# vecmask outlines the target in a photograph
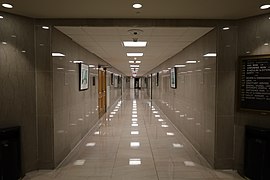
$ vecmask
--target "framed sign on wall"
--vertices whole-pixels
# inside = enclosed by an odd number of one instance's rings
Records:
[[[89,66],[85,64],[79,64],[79,72],[80,70],[79,80],[80,84],[79,82],[79,89],[80,91],[87,90],[89,87]]]
[[[177,76],[176,67],[172,67],[174,68],[171,68],[170,73],[170,87],[174,89],[178,88],[177,87]]]
[[[239,88],[239,95],[238,105],[240,109],[245,110],[268,111],[270,111],[270,55],[258,55],[254,56],[245,56],[238,58],[240,59],[239,85],[238,90]]]

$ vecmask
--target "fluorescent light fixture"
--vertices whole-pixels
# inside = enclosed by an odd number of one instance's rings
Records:
[[[139,65],[130,65],[131,68],[139,68],[141,66]]]
[[[10,9],[14,7],[12,5],[7,3],[3,3],[2,6],[2,7]]]
[[[161,127],[166,128],[169,126],[167,125],[161,125]]]
[[[133,8],[138,9],[142,8],[142,4],[136,3],[134,5],[133,3]]]
[[[190,60],[186,61],[186,64],[196,64],[198,62],[195,60]]]
[[[1,16],[0,15],[0,19],[3,19],[5,17]]]
[[[143,53],[127,53],[127,56],[130,57],[139,57],[143,56]]]
[[[132,118],[137,118],[137,115],[132,115]]]
[[[230,27],[223,27],[222,29],[225,31],[230,29]]]
[[[260,8],[261,10],[265,10],[270,8],[270,4],[264,4],[266,5],[262,5]]]
[[[131,124],[132,127],[138,127],[138,124]]]
[[[97,144],[94,142],[90,142],[92,143],[88,143],[87,142],[86,147],[93,147]]]
[[[98,131],[97,131],[93,134],[98,135],[101,133]]]
[[[77,160],[72,164],[76,166],[80,166],[84,165],[86,160]]]
[[[64,57],[65,55],[61,53],[57,52],[53,52],[52,55],[54,57]]]
[[[77,61],[73,61],[74,64],[83,63],[83,61],[79,60],[75,60]]]
[[[109,115],[110,119],[111,118],[115,117],[113,115]]]
[[[208,53],[203,56],[205,57],[216,57],[218,55],[215,53]]]
[[[132,122],[137,122],[139,120],[136,118],[132,118]]]
[[[124,46],[127,47],[146,47],[147,43],[146,41],[136,41],[138,42],[130,41],[123,41]]]
[[[7,42],[2,42],[3,45],[7,45]]]
[[[140,146],[140,142],[130,142],[130,147],[135,148],[141,147]]]
[[[134,159],[129,159],[129,165],[141,165],[141,159],[137,158],[132,158]]]
[[[47,26],[42,26],[42,29],[48,30],[50,28]]]
[[[155,115],[155,117],[160,117],[160,115]]]
[[[268,43],[264,43],[265,46],[268,46],[270,44]]]
[[[116,114],[116,112],[111,112],[111,114]]]
[[[24,50],[20,51],[23,53],[26,53],[26,51]]]
[[[187,67],[185,66],[187,65],[177,64],[179,65],[175,65],[174,67],[179,68]]]
[[[135,61],[129,61],[129,63],[135,63]]]
[[[139,131],[131,131],[131,135],[138,135],[139,133]]]
[[[138,60],[134,62],[138,64],[142,62]]]
[[[90,68],[94,68],[96,66],[94,65],[89,65]]]
[[[185,166],[195,166],[195,163],[191,161],[184,161]]]
[[[158,114],[158,111],[153,111],[154,114]]]
[[[162,119],[158,119],[159,122],[163,122],[165,120]]]
[[[173,143],[173,147],[176,148],[183,148],[184,146],[184,145],[176,143]]]
[[[169,136],[173,136],[175,134],[171,132],[169,132],[165,133]]]

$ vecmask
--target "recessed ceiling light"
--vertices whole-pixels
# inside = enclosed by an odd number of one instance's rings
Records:
[[[268,9],[270,8],[270,4],[265,4],[267,5],[263,5],[259,8],[263,10]]]
[[[133,8],[138,9],[142,8],[142,4],[136,3],[134,5],[133,3]]]
[[[43,29],[48,30],[50,28],[47,26],[42,26]]]
[[[51,54],[53,55],[51,56],[56,57],[64,57],[65,55],[61,53],[57,52]]]
[[[141,66],[138,65],[130,65],[131,68],[137,68]]]
[[[203,56],[205,57],[216,57],[217,54],[215,53],[208,53]]]
[[[129,61],[129,63],[136,63],[133,61]]]
[[[225,30],[229,30],[231,28],[227,27],[225,27],[221,28],[225,31]]]
[[[1,16],[0,15],[0,19],[3,19],[5,17]]]
[[[197,61],[195,60],[190,60],[186,61],[186,64],[196,64]]]
[[[76,60],[72,62],[75,64],[82,63],[84,62],[80,60]]]
[[[12,5],[7,3],[3,3],[2,6],[2,7],[10,9],[14,7]]]
[[[146,47],[147,43],[146,41],[136,41],[138,42],[130,41],[123,41],[124,46],[127,47]]]
[[[141,165],[141,159],[139,158],[131,158],[133,159],[129,159],[129,165]]]
[[[144,56],[143,55],[143,53],[127,53],[127,56],[131,57],[135,57],[133,56],[138,57]]]
[[[173,67],[182,68],[187,66],[185,65],[178,64],[180,65],[176,65]]]

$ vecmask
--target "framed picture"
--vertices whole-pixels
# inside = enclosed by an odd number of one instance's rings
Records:
[[[171,67],[170,74],[170,86],[171,88],[176,89],[177,87],[177,74],[176,69],[174,66],[172,69]]]
[[[157,72],[156,77],[156,86],[159,86],[159,72]]]
[[[93,86],[95,86],[95,76],[93,76]]]
[[[79,83],[80,81],[79,85],[79,89],[80,91],[85,90],[87,90],[89,86],[89,66],[85,64],[79,64],[80,68],[79,66],[80,70],[80,75],[79,80],[80,78]]]
[[[111,80],[111,85],[115,84],[114,83],[114,75],[115,74],[111,73],[111,78],[110,82]]]

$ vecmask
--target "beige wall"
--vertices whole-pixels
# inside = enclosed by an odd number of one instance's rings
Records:
[[[214,166],[214,151],[215,129],[215,120],[216,116],[215,111],[216,106],[215,104],[216,72],[216,58],[204,58],[203,55],[209,52],[216,52],[216,31],[213,30],[178,54],[173,57],[152,71],[153,75],[152,88],[153,86],[153,100],[160,107],[176,126],[191,142],[200,153]],[[176,64],[186,64],[186,60],[194,60],[199,61],[195,64],[190,64],[183,68],[177,68],[177,89],[170,88],[170,71],[167,69],[172,67]],[[159,72],[159,86],[156,86],[156,72]]]
[[[35,24],[33,19],[8,14],[1,12],[1,14],[4,18],[0,20],[0,83],[0,127],[21,126],[22,158],[22,166],[23,174],[38,169],[45,169],[52,168],[58,165],[82,138],[94,125],[98,119],[97,105],[98,95],[97,90],[98,84],[97,69],[90,68],[90,85],[88,90],[84,91],[79,91],[79,84],[78,65],[68,62],[72,60],[84,59],[87,64],[106,64],[103,60],[82,48],[60,32],[54,29],[45,30],[41,28],[43,24]],[[110,106],[121,96],[121,87],[111,87],[110,96]],[[58,51],[66,54],[66,58],[51,58],[51,51]],[[110,68],[111,72],[120,74],[116,69]],[[91,84],[95,75],[95,87]]]
[[[84,49],[58,30],[53,29],[52,34],[52,52],[60,52],[66,55],[62,58],[56,57],[52,57],[53,67],[53,110],[54,144],[54,163],[56,167],[67,155],[86,134],[96,123],[98,120],[98,84],[97,69],[93,68],[90,68],[90,80],[89,89],[84,91],[79,91],[79,65],[69,62],[76,60],[83,60],[85,64],[94,64],[97,68],[99,64],[108,65],[108,64],[93,54]],[[107,86],[110,86],[110,95],[109,106],[113,104],[121,95],[121,88],[110,85],[110,73],[107,73]],[[93,75],[96,81],[95,86],[93,86]],[[116,73],[117,71],[110,67],[110,71]]]
[[[270,19],[269,21],[270,14],[266,15],[260,16],[243,20],[239,23],[238,32],[239,39],[238,42],[238,55],[240,56],[249,55],[253,55],[270,54],[270,46],[266,46],[263,44],[270,41]],[[235,131],[235,165],[237,169],[243,172],[244,160],[243,161],[244,155],[244,139],[245,125],[251,125],[266,128],[270,128],[270,116],[269,112],[264,113],[262,112],[243,111],[239,111],[236,106]],[[235,74],[238,74],[238,68]],[[250,51],[250,54],[245,52]],[[236,103],[238,99],[236,96]],[[240,83],[237,81],[238,85]]]
[[[35,65],[36,65],[34,49],[34,22],[33,20],[17,16],[10,15],[5,13],[0,13],[4,18],[0,20],[0,127],[21,126],[22,158],[22,164],[23,172],[27,172],[36,169],[37,159],[37,146],[36,113],[36,100]],[[8,44],[3,44],[2,42],[6,42]]]

